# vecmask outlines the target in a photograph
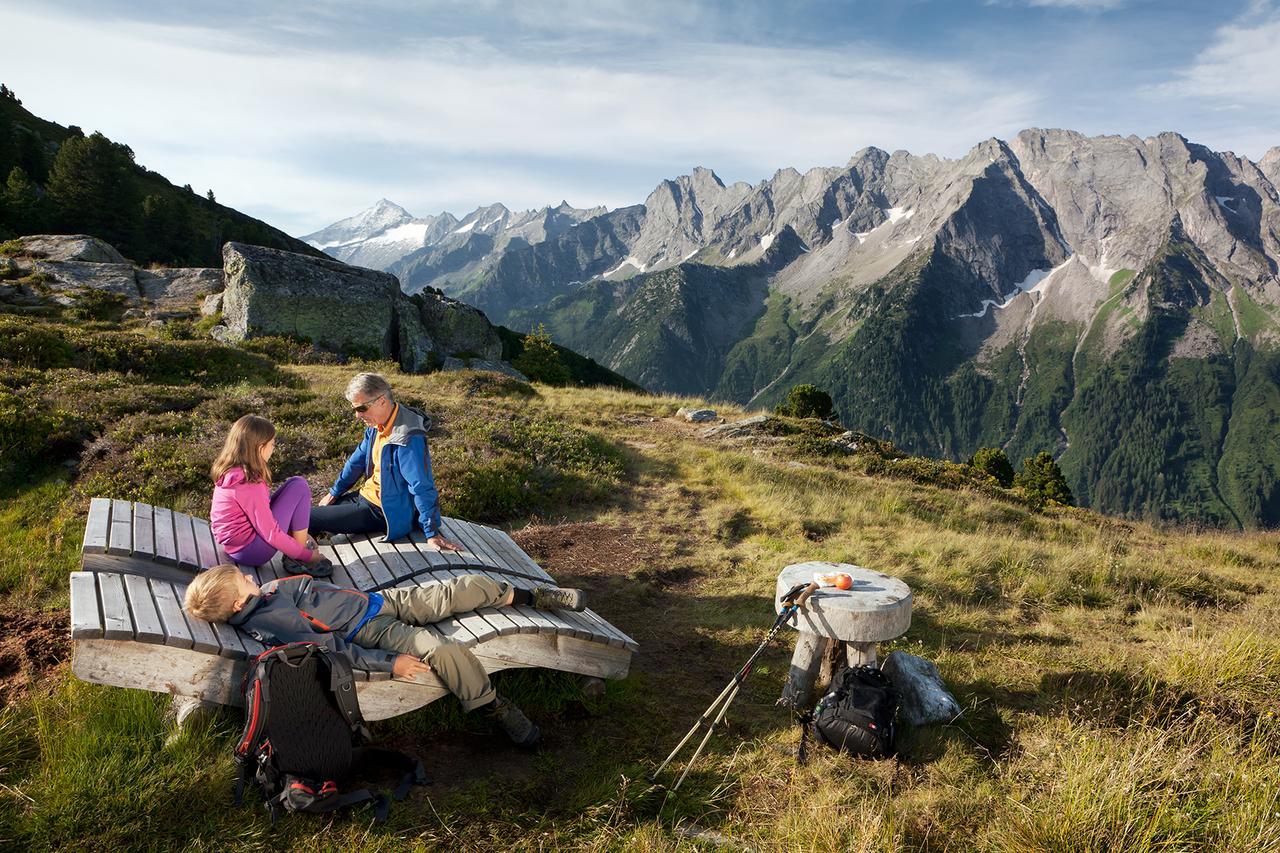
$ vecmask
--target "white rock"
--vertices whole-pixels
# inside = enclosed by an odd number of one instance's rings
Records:
[[[899,720],[913,726],[950,722],[960,714],[962,709],[952,694],[948,691],[936,665],[925,659],[900,651],[893,651],[885,660],[882,670],[897,690],[899,699]]]

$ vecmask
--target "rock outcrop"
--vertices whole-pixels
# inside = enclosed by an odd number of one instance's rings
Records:
[[[85,291],[97,291],[115,294],[133,309],[150,308],[153,314],[185,314],[195,307],[197,298],[223,290],[221,269],[186,269],[182,268],[146,270],[137,268],[110,245],[97,238],[84,235],[33,235],[13,240],[8,250],[12,256],[1,258],[0,277],[11,279],[26,279],[26,283],[59,304],[70,305],[76,302],[79,294]]]
[[[390,274],[349,266],[338,261],[230,242],[224,246],[224,271],[226,282],[222,305],[225,331],[219,331],[219,339],[235,341],[262,335],[286,335],[309,340],[321,347],[343,353],[393,359],[407,371],[420,371],[440,366],[448,355],[459,355],[490,361],[500,360],[502,348],[496,331],[480,311],[431,291],[410,297],[402,292],[396,278]]]

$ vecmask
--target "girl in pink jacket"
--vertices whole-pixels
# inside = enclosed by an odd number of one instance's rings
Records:
[[[210,514],[212,534],[236,563],[256,567],[268,562],[278,552],[283,552],[286,569],[326,577],[332,570],[332,564],[318,552],[308,533],[311,504],[311,490],[303,477],[291,477],[272,492],[268,463],[275,449],[276,430],[270,420],[247,414],[233,425],[210,472],[215,483]]]

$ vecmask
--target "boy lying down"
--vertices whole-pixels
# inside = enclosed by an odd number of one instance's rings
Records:
[[[546,586],[524,591],[482,575],[466,575],[422,587],[397,588],[368,593],[340,587],[302,575],[271,581],[261,587],[234,565],[219,565],[197,575],[188,587],[184,603],[187,612],[206,621],[225,622],[243,629],[268,646],[299,641],[314,642],[349,656],[356,667],[372,671],[388,671],[399,679],[433,671],[466,711],[480,710],[494,717],[513,742],[530,747],[539,740],[540,730],[520,710],[495,692],[482,665],[469,649],[425,630],[422,626],[477,608],[528,605],[541,609],[584,610],[583,591]]]

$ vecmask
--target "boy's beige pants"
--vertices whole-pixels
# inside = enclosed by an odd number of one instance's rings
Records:
[[[427,663],[449,691],[456,695],[467,712],[495,700],[496,695],[485,670],[470,650],[421,627],[459,613],[499,604],[507,599],[511,586],[480,575],[465,575],[444,582],[418,587],[388,589],[381,592],[384,602],[382,610],[359,630],[353,639],[353,644],[366,648],[378,648],[415,656]]]

